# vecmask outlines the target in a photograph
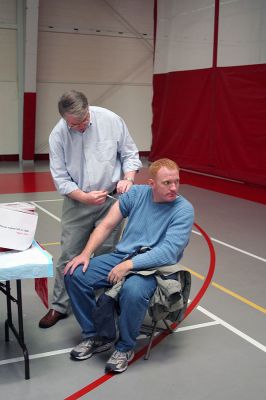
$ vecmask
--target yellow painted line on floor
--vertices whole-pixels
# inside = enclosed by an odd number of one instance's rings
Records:
[[[263,306],[258,305],[242,296],[232,291],[217,283],[212,281],[211,284],[212,286],[225,293],[248,305],[253,308],[265,314],[266,314],[266,310]],[[204,280],[205,278],[204,276],[184,266],[183,267],[196,277],[201,280]],[[51,246],[60,245],[60,242],[53,242],[49,243],[42,243],[42,247]]]
[[[257,310],[265,314],[266,314],[266,310],[264,307],[260,306],[238,294],[226,288],[219,284],[212,281],[211,284],[212,286],[229,295],[244,303]],[[204,280],[205,278],[204,276],[186,267],[183,267],[187,270],[193,275],[200,279],[200,280]]]
[[[201,280],[203,280],[206,278],[202,275],[201,275],[198,273],[184,266],[183,267],[187,270],[191,273],[191,274],[195,276]]]

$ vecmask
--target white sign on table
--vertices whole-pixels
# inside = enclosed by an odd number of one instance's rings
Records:
[[[31,245],[33,241],[37,225],[38,215],[35,210],[35,208],[32,204],[25,202],[16,202],[12,203],[0,203],[0,247],[8,249],[18,250],[22,251],[28,249]]]

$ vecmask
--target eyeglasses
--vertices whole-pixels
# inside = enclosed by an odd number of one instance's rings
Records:
[[[77,120],[74,116],[68,115],[68,117],[64,119],[66,121],[69,128],[71,129],[75,129],[80,127],[86,124],[90,121],[90,117],[89,112],[87,112],[84,117],[81,121],[77,121]]]

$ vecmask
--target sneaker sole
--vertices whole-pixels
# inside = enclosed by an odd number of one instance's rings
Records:
[[[113,345],[109,343],[107,344],[102,346],[95,349],[95,350],[88,354],[83,356],[76,356],[72,354],[72,351],[70,354],[71,359],[79,361],[85,360],[91,358],[94,354],[104,352],[110,350],[112,346]]]

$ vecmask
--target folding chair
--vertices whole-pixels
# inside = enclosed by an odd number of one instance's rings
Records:
[[[149,339],[146,352],[144,356],[145,361],[149,359],[151,349],[153,345],[154,338],[156,333],[160,333],[167,334],[173,333],[177,325],[183,320],[187,306],[188,302],[191,285],[191,275],[189,271],[183,270],[177,271],[177,279],[181,284],[181,291],[180,293],[183,299],[183,304],[182,308],[177,309],[175,312],[171,312],[162,319],[157,319],[151,318],[151,325],[143,324],[141,329],[141,333],[145,334]],[[165,328],[160,327],[158,323],[163,323],[165,326]],[[148,314],[153,315],[149,307]]]

